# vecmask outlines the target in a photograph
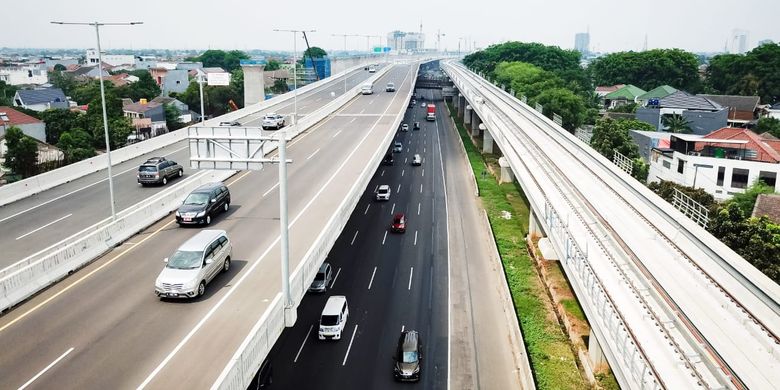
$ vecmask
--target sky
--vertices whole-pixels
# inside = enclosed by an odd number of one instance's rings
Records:
[[[0,35],[0,47],[27,48],[86,48],[95,46],[94,29],[84,26],[53,26],[50,21],[87,22],[144,22],[139,26],[112,26],[101,29],[102,49],[237,49],[292,50],[293,34],[272,31],[276,29],[296,29],[317,30],[309,34],[309,44],[331,50],[344,49],[344,39],[332,34],[382,35],[383,41],[390,30],[420,31],[420,23],[426,36],[426,47],[435,48],[437,33],[441,32],[441,49],[457,50],[459,43],[464,50],[469,42],[478,48],[512,39],[574,48],[574,33],[590,31],[592,50],[602,52],[642,50],[646,36],[648,48],[679,48],[695,52],[723,51],[734,29],[748,30],[750,48],[763,39],[780,40],[780,0],[651,0],[545,0],[413,1],[407,0],[379,1],[359,0],[327,1],[297,0],[293,1],[209,0],[137,0],[126,2],[99,0],[48,0],[26,1],[0,0],[0,8],[3,12]],[[349,37],[346,44],[348,50],[366,50],[366,37]],[[367,38],[372,46],[379,44],[379,38]],[[298,39],[298,51],[305,44]]]

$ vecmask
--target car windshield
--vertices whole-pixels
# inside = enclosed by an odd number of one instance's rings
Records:
[[[339,316],[337,315],[323,315],[321,318],[321,325],[329,326],[333,326],[338,325]]]
[[[157,171],[157,167],[156,166],[146,165],[144,166],[140,166],[139,169],[140,172],[155,172]]]
[[[177,251],[168,259],[167,268],[178,269],[198,269],[201,265],[201,260],[202,252],[196,251]]]
[[[207,204],[209,200],[209,196],[208,194],[200,193],[192,193],[185,199],[184,204],[187,205],[203,205]]]
[[[418,360],[417,356],[417,352],[403,352],[402,357],[402,363],[416,363]]]
[[[379,188],[378,191],[378,193],[385,193],[389,192],[389,188]]]

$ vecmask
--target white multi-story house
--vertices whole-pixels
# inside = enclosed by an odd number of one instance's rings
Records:
[[[113,66],[130,65],[128,66],[134,67],[136,63],[136,57],[133,55],[125,55],[107,54],[103,53],[102,56],[103,63]],[[96,49],[88,49],[86,52],[86,63],[88,66],[93,65],[97,65],[99,61],[99,57]]]
[[[48,83],[48,73],[45,64],[32,64],[28,65],[7,67],[0,67],[0,80],[10,85],[42,85]]]
[[[670,136],[669,148],[653,148],[651,152],[648,182],[670,181],[687,186],[702,189],[711,194],[718,200],[726,200],[735,194],[740,193],[759,180],[774,188],[776,192],[780,192],[780,186],[777,179],[780,174],[780,140],[760,136],[747,129],[733,128],[723,128],[704,136],[689,134],[674,134]]]

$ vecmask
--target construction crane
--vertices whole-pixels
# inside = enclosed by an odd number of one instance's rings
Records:
[[[306,43],[307,49],[307,51],[309,54],[314,72],[318,81],[320,80],[320,76],[317,70],[312,53],[311,52],[311,48],[308,41],[307,36],[305,31],[302,31],[303,36]],[[305,56],[304,58],[304,64],[305,62]]]

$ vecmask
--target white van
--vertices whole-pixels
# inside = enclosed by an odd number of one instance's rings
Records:
[[[361,93],[364,95],[368,95],[373,94],[373,84],[371,83],[366,83],[362,85],[361,89]]]
[[[155,294],[160,298],[192,298],[204,295],[207,284],[211,281],[221,272],[227,272],[230,266],[232,246],[224,230],[202,230],[179,247],[177,251],[169,258],[164,259],[166,266],[160,273],[155,282]]]
[[[343,332],[345,328],[349,312],[346,297],[341,294],[336,296],[331,296],[326,303],[321,315],[319,327],[318,338],[321,340],[331,339],[336,340],[340,340]]]

